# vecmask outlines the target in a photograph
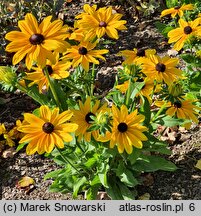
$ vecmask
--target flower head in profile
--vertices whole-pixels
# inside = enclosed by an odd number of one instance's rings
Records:
[[[100,50],[96,50],[93,48],[95,48],[97,43],[91,43],[86,41],[82,41],[79,45],[75,46],[71,46],[73,47],[67,49],[67,52],[63,59],[67,59],[71,60],[72,58],[72,66],[75,67],[76,67],[81,64],[85,71],[89,71],[89,63],[99,64],[99,61],[95,58],[101,58],[99,59],[105,60],[105,58],[101,55],[108,53],[108,50],[104,49]]]
[[[2,136],[3,140],[0,142],[6,145],[9,145],[11,147],[15,146],[17,140],[18,140],[22,137],[22,133],[21,133],[17,130],[20,125],[21,125],[21,121],[19,120],[16,121],[16,127],[15,125],[12,129],[8,130],[6,129],[5,125],[0,123],[0,136]]]
[[[183,4],[182,6],[175,6],[175,7],[163,10],[160,17],[162,17],[170,14],[173,19],[177,14],[179,17],[182,17],[184,13],[183,12],[187,10],[193,10],[194,8],[195,7],[191,4],[186,4],[188,5]]]
[[[90,6],[85,6],[84,8],[86,12],[81,15],[81,19],[78,21],[79,27],[80,28],[84,29],[86,32],[86,36],[87,40],[90,40],[97,36],[99,38],[103,37],[106,33],[110,38],[117,39],[119,38],[118,34],[118,30],[123,30],[128,29],[125,27],[126,21],[124,20],[120,20],[122,17],[122,15],[118,13],[114,13],[112,9],[112,7],[107,7],[99,8],[98,10],[94,10],[97,8],[88,7]]]
[[[196,123],[198,123],[198,117],[197,119],[198,111],[195,110],[201,110],[201,108],[193,104],[194,101],[186,99],[179,99],[172,102],[167,102],[166,105],[167,109],[166,114],[168,115],[178,117],[176,118],[191,120]],[[155,102],[156,106],[160,107],[164,105],[165,101],[157,101]]]
[[[55,107],[52,111],[47,105],[42,105],[39,109],[39,118],[33,114],[27,113],[24,114],[24,119],[26,123],[17,129],[25,134],[23,138],[18,142],[20,143],[29,142],[25,152],[29,155],[36,153],[42,154],[46,152],[49,153],[53,150],[56,145],[59,148],[64,148],[64,142],[70,142],[74,138],[70,134],[71,132],[75,132],[78,127],[78,125],[74,123],[68,123],[73,114],[69,109],[59,114],[59,109]]]
[[[180,77],[182,77],[182,71],[175,67],[178,65],[179,61],[179,59],[177,58],[171,58],[168,56],[160,57],[157,55],[150,55],[149,58],[144,59],[143,62],[142,67],[142,71],[148,78],[152,80],[157,80],[155,81],[160,82],[164,81],[164,82],[169,85]]]
[[[124,153],[124,149],[128,154],[131,154],[133,150],[133,146],[137,148],[141,148],[144,146],[143,145],[142,141],[146,141],[147,137],[142,133],[148,130],[146,127],[141,125],[145,118],[142,114],[137,115],[137,110],[133,111],[129,115],[127,107],[124,105],[121,106],[120,110],[115,106],[113,104],[112,109],[113,117],[112,126],[112,130],[111,132],[107,131],[106,136],[102,138],[99,138],[99,140],[104,142],[106,141],[110,141],[110,148],[114,148],[114,146],[117,146],[119,153]]]
[[[80,100],[79,103],[79,110],[72,110],[74,115],[73,114],[72,121],[78,124],[78,128],[76,132],[75,133],[76,136],[78,136],[78,141],[82,141],[82,137],[85,141],[89,142],[91,141],[91,137],[92,135],[95,140],[99,136],[99,132],[98,130],[88,131],[87,130],[92,126],[93,122],[92,116],[97,116],[100,112],[104,112],[107,108],[106,109],[107,104],[100,106],[100,101],[98,100],[96,100],[94,105],[92,105],[91,98],[89,97],[88,96],[86,100],[83,104]]]
[[[173,48],[178,51],[182,49],[185,43],[189,38],[193,36],[197,36],[201,37],[201,29],[200,22],[199,18],[198,18],[193,21],[190,21],[188,22],[182,19],[179,20],[179,28],[174,29],[169,32],[168,35],[169,38],[168,43],[175,43]]]
[[[6,34],[5,38],[11,42],[6,46],[6,51],[11,52],[15,52],[13,59],[13,64],[15,65],[21,61],[25,56],[26,58],[25,64],[29,70],[34,62],[35,62],[43,68],[45,66],[46,58],[54,62],[55,60],[53,54],[52,56],[52,51],[64,52],[69,45],[64,39],[67,37],[67,31],[66,33],[67,28],[63,26],[63,22],[60,20],[56,20],[51,23],[52,16],[47,17],[39,24],[34,16],[30,13],[25,15],[25,20],[21,20],[18,22],[18,26],[21,31],[12,31]]]
[[[126,64],[141,64],[142,62],[141,60],[145,58],[145,57],[149,57],[151,53],[151,55],[152,55],[156,54],[156,50],[154,49],[138,49],[134,48],[133,50],[126,50],[120,51],[119,55],[124,57],[122,58],[126,59],[124,60],[123,65]]]
[[[67,71],[70,67],[71,65],[70,61],[64,60],[59,60],[59,53],[53,53],[55,56],[56,61],[55,64],[48,60],[47,59],[45,68],[41,68],[40,66],[36,67],[34,67],[32,68],[36,71],[27,73],[25,79],[28,80],[33,81],[28,85],[31,86],[37,83],[40,93],[41,93],[44,88],[48,89],[49,87],[49,82],[44,72],[44,70],[47,70],[48,73],[51,78],[56,79],[61,79],[66,78],[68,77],[70,73]]]

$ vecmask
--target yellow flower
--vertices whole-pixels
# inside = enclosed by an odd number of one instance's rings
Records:
[[[149,79],[154,80],[154,79],[159,82],[165,81],[164,82],[169,85],[180,77],[182,77],[182,72],[181,70],[176,68],[176,66],[179,62],[179,59],[177,58],[171,58],[168,56],[160,57],[156,55],[150,55],[150,57],[143,60],[142,69],[142,71]]]
[[[67,51],[66,55],[62,58],[67,59],[72,59],[72,65],[73,67],[77,67],[80,63],[81,64],[85,71],[89,71],[89,63],[99,64],[99,61],[95,58],[99,58],[105,60],[105,58],[101,55],[108,53],[108,50],[105,49],[101,50],[94,50],[96,43],[91,43],[86,41],[82,41],[79,45],[75,46],[70,47],[72,48],[67,49]]]
[[[126,22],[125,20],[120,20],[122,17],[122,15],[118,13],[113,13],[112,8],[113,7],[107,7],[99,8],[98,10],[94,10],[97,8],[88,7],[90,6],[85,6],[84,8],[86,12],[81,15],[81,19],[78,22],[79,28],[81,28],[85,30],[87,35],[86,36],[86,40],[88,40],[92,39],[96,36],[99,38],[103,37],[106,33],[110,38],[117,39],[119,38],[117,29],[118,30],[123,30],[128,29],[123,25],[127,23]]]
[[[80,101],[79,102],[79,109],[81,110],[72,110],[74,114],[72,118],[72,121],[77,123],[78,124],[78,128],[76,132],[75,133],[76,136],[78,136],[78,141],[81,141],[82,137],[85,141],[89,142],[91,141],[91,137],[92,135],[96,140],[99,135],[99,131],[97,130],[90,132],[87,131],[91,126],[93,123],[91,116],[95,116],[99,114],[102,110],[102,112],[107,109],[107,107],[106,109],[107,104],[104,104],[104,105],[100,107],[100,101],[97,100],[93,106],[91,104],[91,98],[89,97],[88,96],[84,104]]]
[[[195,101],[189,100],[181,99],[183,100],[177,100],[174,102],[173,103],[169,102],[166,103],[166,107],[168,108],[166,112],[166,114],[172,116],[176,116],[178,118],[184,119],[191,120],[196,123],[198,123],[198,118],[195,116],[199,114],[198,113],[196,110],[201,110],[201,108],[198,107],[192,104]],[[157,101],[155,104],[156,106],[160,107],[166,102],[162,101]]]
[[[120,110],[115,106],[113,104],[112,109],[113,116],[112,127],[112,131],[107,133],[104,141],[109,141],[110,141],[110,148],[114,148],[116,144],[119,152],[120,153],[124,153],[124,149],[128,154],[131,154],[133,150],[133,146],[137,148],[142,148],[143,146],[142,141],[147,141],[147,137],[142,133],[148,130],[146,127],[141,125],[145,118],[144,116],[140,114],[138,115],[136,110],[128,115],[128,110],[126,106],[124,105],[121,106]],[[103,141],[101,138],[100,139],[100,141]]]
[[[61,79],[66,78],[69,76],[69,72],[66,70],[69,69],[71,65],[70,61],[62,60],[61,62],[59,59],[59,53],[53,53],[54,57],[55,55],[56,63],[54,64],[48,60],[46,62],[46,68],[48,72],[50,77],[54,79]],[[33,81],[28,85],[31,86],[35,84],[38,84],[39,90],[41,93],[44,88],[48,89],[49,87],[49,83],[47,77],[45,76],[44,69],[45,68],[38,67],[34,67],[32,68],[36,71],[34,72],[32,72],[26,73],[26,75],[25,79]]]
[[[82,41],[84,38],[84,33],[83,29],[75,28],[73,28],[71,33],[69,37],[70,40]]]
[[[147,78],[138,78],[140,79],[135,79],[136,82],[144,82],[144,86],[142,88],[136,95],[137,96],[141,95],[147,98],[151,104],[151,99],[150,95],[152,94],[154,86],[154,84],[153,80],[151,80]],[[116,86],[114,87],[118,89],[123,93],[124,93],[128,90],[129,84],[129,80],[126,81],[122,84]]]
[[[31,13],[27,13],[24,20],[19,20],[18,25],[21,31],[12,31],[6,34],[5,38],[11,42],[6,46],[6,51],[11,52],[16,52],[13,58],[13,63],[14,65],[18,63],[26,56],[26,60],[25,62],[28,69],[31,68],[34,61],[43,68],[45,65],[47,58],[54,62],[55,60],[52,54],[52,50],[55,50],[59,52],[64,52],[69,45],[64,39],[67,37],[67,31],[66,33],[67,27],[62,26],[63,22],[60,20],[56,20],[51,23],[52,16],[46,17],[39,25],[35,17]]]
[[[201,58],[201,50],[197,50],[199,51],[196,51],[196,55],[200,60]]]
[[[70,41],[71,40],[82,41],[84,38],[85,34],[83,29],[79,28],[78,29],[78,24],[76,20],[74,23],[74,26],[73,27],[69,27],[68,25],[67,34],[68,34],[67,37]]]
[[[126,50],[120,51],[119,55],[124,57],[125,61],[124,59],[123,65],[126,64],[139,64],[143,63],[140,61],[145,58],[143,57],[149,57],[151,53],[152,55],[156,54],[156,50],[154,49],[138,49],[134,48],[133,50]]]
[[[181,50],[184,45],[184,43],[190,38],[188,37],[195,36],[201,36],[201,26],[199,26],[200,22],[199,18],[198,18],[193,21],[190,21],[188,22],[182,19],[179,20],[179,28],[174,29],[169,32],[168,35],[169,38],[168,43],[175,43],[173,48],[178,51]]]
[[[3,123],[4,124],[0,123],[0,135],[5,134],[3,133],[7,133],[6,132],[5,124]]]
[[[80,14],[76,16],[76,19],[81,19],[84,17],[82,16],[89,15],[93,15],[95,12],[97,8],[97,5],[93,4],[95,5],[90,6],[89,4],[85,4],[83,7],[84,10],[85,11]]]
[[[120,90],[120,92],[125,93],[126,93],[127,89],[128,91],[129,84],[129,80],[127,80],[122,84],[116,85],[115,88]]]
[[[24,119],[26,123],[17,129],[25,134],[23,138],[18,142],[20,143],[29,142],[25,152],[29,155],[33,154],[37,151],[39,154],[43,154],[45,152],[50,153],[56,145],[59,148],[64,148],[64,142],[68,142],[72,141],[73,137],[68,133],[74,132],[78,127],[78,125],[74,123],[65,123],[69,121],[73,114],[69,109],[59,114],[59,109],[55,108],[51,111],[48,106],[42,105],[39,109],[40,113],[39,117],[29,113],[24,113]]]
[[[183,4],[180,8],[180,6],[176,6],[176,7],[163,10],[160,17],[161,17],[171,14],[172,19],[173,18],[178,14],[180,18],[181,17],[183,16],[183,11],[188,10],[193,10],[194,8],[195,7],[191,4],[186,4],[188,5]]]

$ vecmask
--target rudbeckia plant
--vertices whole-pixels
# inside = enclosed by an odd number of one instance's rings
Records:
[[[141,175],[147,172],[153,172],[159,170],[174,171],[178,168],[159,154],[171,155],[168,144],[155,137],[154,133],[159,125],[170,126],[198,123],[197,118],[199,114],[199,98],[190,100],[190,92],[187,87],[193,83],[185,78],[192,77],[180,68],[178,57],[160,56],[155,49],[146,49],[139,47],[135,47],[131,50],[121,50],[117,55],[122,56],[122,64],[118,71],[113,88],[103,94],[99,94],[95,91],[97,87],[95,82],[98,69],[97,65],[102,65],[109,57],[109,50],[104,47],[104,34],[114,40],[119,38],[118,31],[126,30],[126,21],[122,19],[122,15],[113,11],[111,7],[103,7],[84,5],[84,12],[78,15],[73,28],[63,24],[61,20],[52,20],[51,16],[46,17],[39,23],[37,18],[30,13],[26,14],[24,19],[18,22],[19,30],[8,32],[5,37],[9,41],[6,50],[15,53],[13,57],[13,66],[0,67],[0,73],[3,77],[0,81],[2,85],[13,86],[34,99],[39,107],[31,113],[23,113],[24,120],[15,129],[22,133],[18,138],[19,144],[16,150],[22,150],[25,146],[27,155],[38,154],[43,154],[47,157],[52,158],[62,168],[46,174],[45,179],[51,178],[53,182],[50,187],[50,191],[66,193],[70,191],[75,199],[80,192],[85,192],[86,199],[96,199],[97,192],[104,189],[111,199],[134,199],[138,196],[136,186],[142,184]],[[179,22],[180,26],[169,33],[171,43],[176,42],[178,50],[190,39],[185,35],[200,37],[200,25],[197,20],[187,22],[181,18]],[[16,74],[18,62],[25,65],[26,70]],[[7,133],[3,122],[0,126],[0,135]],[[181,17],[183,11],[191,8],[183,6],[177,12]],[[166,14],[172,11],[166,11],[162,15]]]

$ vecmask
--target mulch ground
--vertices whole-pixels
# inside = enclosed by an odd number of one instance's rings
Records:
[[[196,125],[190,131],[179,131],[180,138],[170,144],[169,147],[173,153],[167,158],[177,165],[178,170],[174,172],[164,172],[160,171],[153,173],[149,173],[142,176],[144,184],[138,187],[139,196],[148,193],[151,200],[188,199],[201,199],[201,171],[195,167],[196,162],[201,158],[201,129],[200,125]],[[39,199],[46,200],[55,199],[59,200],[64,199],[72,199],[71,194],[51,193],[48,191],[48,187],[52,182],[52,180],[42,180],[45,174],[58,168],[58,166],[51,160],[40,155],[27,156],[23,150],[16,154],[11,158],[6,158],[0,157],[0,198],[5,200],[16,199],[24,199],[28,200]],[[116,44],[109,44],[107,49],[111,50],[109,60],[99,66],[98,77],[102,86],[98,86],[103,90],[112,87],[113,83],[112,75],[116,72],[115,68],[122,63],[122,59],[114,54],[124,49],[133,49],[134,47],[143,48],[155,48],[159,55],[164,55],[170,47],[166,44],[166,39],[159,33],[155,27],[154,22],[159,19],[159,15],[155,14],[150,18],[143,18],[136,22],[132,16],[133,10],[131,7],[129,9],[125,6],[121,8],[125,18],[128,22],[128,30],[120,33],[120,38]],[[5,98],[4,103],[0,104],[0,122],[4,122],[8,125],[12,125],[17,118],[22,118],[22,113],[31,111],[38,106],[31,98],[18,92],[10,93],[0,92],[0,97]],[[68,9],[65,13],[66,19],[73,20],[75,15],[81,11],[83,4],[88,1],[73,1],[68,4]],[[24,176],[31,176],[35,181],[35,186],[28,190],[22,190],[17,187],[17,181]],[[115,1],[105,1],[109,5]],[[83,199],[83,196],[79,196],[79,199]]]

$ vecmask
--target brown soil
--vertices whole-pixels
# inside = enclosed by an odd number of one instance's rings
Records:
[[[168,147],[172,150],[172,154],[168,158],[178,166],[178,170],[174,172],[156,172],[144,177],[148,182],[143,185],[138,187],[139,196],[149,192],[151,200],[156,199],[160,200],[177,199],[201,199],[201,176],[200,171],[195,166],[197,160],[201,159],[201,127],[198,125],[189,131],[180,133],[182,138],[173,143]],[[4,158],[0,157],[0,198],[8,200],[13,199],[25,199],[29,200],[38,199],[72,199],[71,194],[51,193],[48,191],[48,187],[51,183],[51,180],[44,181],[43,178],[45,174],[59,167],[51,160],[39,155],[27,156],[24,151],[20,151],[11,158]],[[97,78],[100,84],[99,88],[103,90],[112,87],[116,71],[115,67],[121,64],[122,59],[114,55],[119,51],[125,49],[133,49],[134,47],[143,48],[155,48],[161,56],[167,51],[169,47],[166,43],[166,39],[158,32],[153,23],[160,18],[155,14],[147,18],[143,18],[136,22],[132,15],[136,11],[131,7],[128,9],[126,4],[121,9],[124,14],[124,19],[128,20],[128,30],[120,33],[120,38],[116,44],[108,45],[107,49],[111,50],[110,57],[108,61],[100,65]],[[12,93],[1,92],[0,97],[4,98],[4,103],[0,104],[0,123],[4,122],[8,125],[12,125],[17,118],[22,118],[22,113],[31,111],[38,106],[32,99],[18,92]],[[73,1],[69,3],[66,12],[60,12],[60,16],[65,14],[65,19],[73,20],[75,15],[81,11],[83,4],[88,1]],[[22,190],[17,187],[16,183],[22,176],[31,176],[35,181],[35,185],[30,191]],[[107,5],[115,3],[114,1],[101,1]],[[83,200],[83,195],[78,198]]]

